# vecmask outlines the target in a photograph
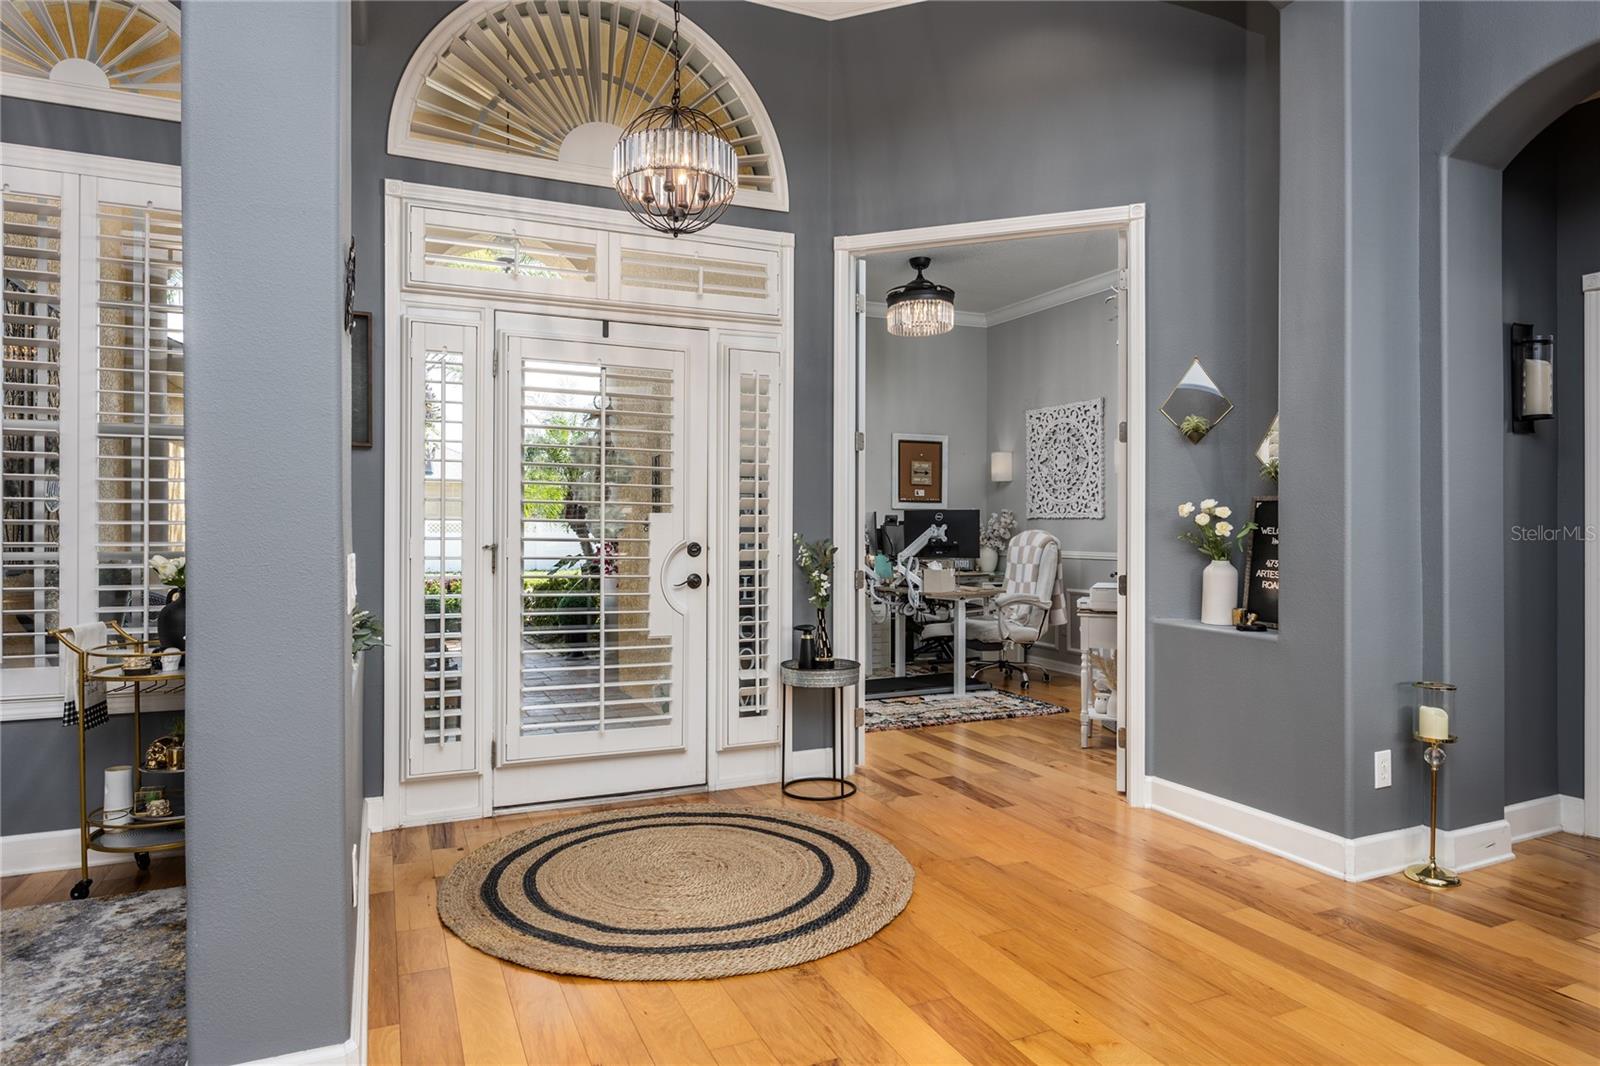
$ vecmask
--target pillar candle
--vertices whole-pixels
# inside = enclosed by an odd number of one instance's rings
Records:
[[[107,767],[104,772],[104,820],[106,824],[126,824],[132,820],[131,812],[133,805],[133,771],[130,765]]]
[[[1419,705],[1417,717],[1417,732],[1419,736],[1429,739],[1442,740],[1448,739],[1449,735],[1448,714],[1443,708],[1429,705]]]
[[[1522,412],[1524,416],[1543,416],[1553,414],[1553,364],[1547,360],[1525,359],[1523,363],[1523,407]]]

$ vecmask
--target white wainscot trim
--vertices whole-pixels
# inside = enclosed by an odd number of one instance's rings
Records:
[[[1362,881],[1393,874],[1427,858],[1428,829],[1424,824],[1357,838],[1348,838],[1177,783],[1151,777],[1151,808],[1341,880]],[[1528,818],[1508,807],[1505,819],[1438,833],[1437,850],[1440,864],[1460,872],[1513,859],[1513,814],[1526,826]],[[1559,824],[1527,835],[1560,831]]]

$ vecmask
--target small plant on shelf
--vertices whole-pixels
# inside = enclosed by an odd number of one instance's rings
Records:
[[[798,533],[794,533],[795,563],[806,579],[809,589],[808,600],[817,609],[817,656],[819,663],[830,664],[833,658],[827,628],[827,610],[831,603],[832,579],[836,547],[828,537],[814,542],[806,542]]]
[[[1193,443],[1197,443],[1207,435],[1211,427],[1210,419],[1198,414],[1191,414],[1184,417],[1179,427],[1181,433]]]
[[[1260,471],[1260,475],[1263,479],[1268,480],[1277,485],[1279,478],[1279,460],[1276,456],[1263,464]]]

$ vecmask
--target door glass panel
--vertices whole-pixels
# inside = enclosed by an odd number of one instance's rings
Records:
[[[422,683],[423,737],[425,744],[459,743],[462,739],[463,687],[463,604],[468,593],[463,580],[465,518],[463,496],[465,407],[463,375],[464,358],[461,352],[429,351],[425,356],[423,390],[423,650]]]
[[[521,391],[521,727],[523,735],[556,735],[665,724],[672,714],[674,647],[670,638],[650,635],[651,516],[671,512],[675,458],[673,373],[669,370],[594,365],[524,358]]]

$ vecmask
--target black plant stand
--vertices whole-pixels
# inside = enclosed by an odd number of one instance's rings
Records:
[[[857,734],[853,714],[847,723],[844,697],[845,691],[860,682],[860,662],[836,658],[828,667],[801,668],[796,660],[785,661],[780,668],[783,691],[780,730],[780,784],[784,796],[807,801],[827,801],[843,799],[856,794],[857,786],[844,775],[842,732],[848,728],[851,737],[852,767],[858,760]],[[788,720],[793,688],[797,688],[812,689],[829,689],[833,690],[834,712],[831,720],[830,743],[835,771],[834,776],[812,776],[788,780],[786,776],[786,753],[789,742]],[[791,791],[791,786],[811,782],[837,784],[837,793],[832,795],[808,795]]]

